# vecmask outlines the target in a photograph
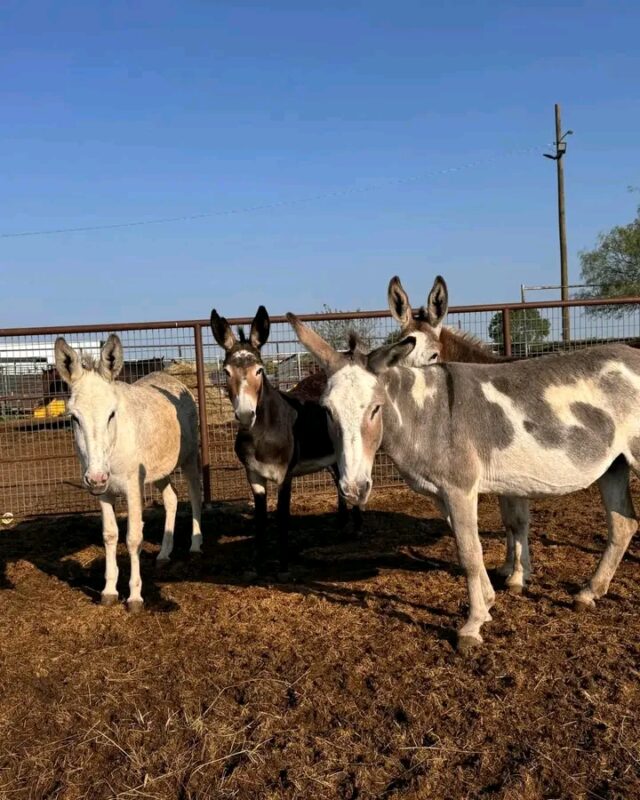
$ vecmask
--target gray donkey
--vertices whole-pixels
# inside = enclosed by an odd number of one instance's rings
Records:
[[[60,336],[55,343],[56,367],[62,379],[70,386],[71,392],[68,408],[72,421],[76,449],[83,471],[83,484],[100,501],[106,557],[105,586],[102,592],[102,604],[111,605],[118,601],[116,553],[118,530],[113,504],[117,495],[126,495],[128,511],[127,545],[131,562],[130,592],[127,604],[129,611],[138,611],[143,607],[139,557],[143,539],[143,485],[152,483],[161,491],[166,514],[164,534],[158,562],[167,561],[172,551],[177,499],[169,477],[177,467],[181,467],[188,485],[193,517],[191,552],[201,552],[201,494],[198,461],[198,419],[196,405],[190,391],[175,378],[163,372],[151,373],[131,385],[115,380],[123,365],[123,351],[120,339],[112,334],[102,348],[97,363],[87,362]]]
[[[469,334],[447,327],[443,324],[448,308],[448,291],[445,279],[437,275],[424,305],[414,314],[407,294],[398,276],[394,276],[389,283],[388,292],[389,307],[392,315],[401,326],[399,339],[411,335],[416,339],[416,345],[407,357],[406,366],[418,367],[429,366],[437,361],[473,363],[502,363],[513,360],[493,353],[481,342]],[[520,595],[530,578],[531,564],[528,543],[529,515],[529,501],[525,498],[499,496],[499,502],[501,515],[506,531],[506,555],[504,563],[498,567],[497,573],[505,579],[507,590]],[[516,549],[516,540],[520,543]]]
[[[336,448],[342,493],[353,502],[365,503],[372,488],[371,474],[374,456],[381,444],[410,486],[420,493],[435,495],[444,508],[456,539],[460,562],[466,574],[470,605],[468,618],[457,634],[460,650],[481,642],[480,630],[496,597],[484,565],[477,523],[477,499],[480,492],[524,498],[566,494],[598,482],[606,511],[609,535],[606,549],[592,578],[573,600],[576,609],[592,607],[605,593],[638,525],[630,494],[629,468],[640,474],[640,352],[624,345],[610,345],[528,361],[490,365],[443,363],[424,368],[395,367],[417,346],[414,335],[367,355],[353,341],[350,354],[340,354],[294,315],[287,315],[301,342],[317,357],[330,376],[322,402],[330,413],[332,437]],[[522,548],[521,531],[516,534],[516,549]]]

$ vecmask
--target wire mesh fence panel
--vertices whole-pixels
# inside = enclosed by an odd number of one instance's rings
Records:
[[[84,490],[67,410],[68,388],[56,373],[54,362],[55,336],[64,334],[66,341],[88,358],[96,358],[111,330],[117,330],[123,344],[125,361],[119,380],[131,383],[154,371],[166,371],[184,383],[197,400],[200,415],[206,497],[224,501],[251,497],[243,469],[233,450],[237,427],[227,392],[223,366],[224,353],[216,343],[206,321],[106,326],[99,330],[92,326],[74,327],[68,331],[48,329],[0,331],[0,514],[24,515],[96,511],[99,503]],[[448,327],[474,337],[498,354],[510,350],[515,357],[528,357],[610,341],[640,342],[640,315],[637,301],[614,309],[573,302],[569,303],[569,342],[563,338],[563,309],[559,303],[451,308],[447,321]],[[298,389],[319,369],[311,356],[302,348],[287,321],[276,317],[262,352],[268,378],[283,391]],[[337,349],[346,349],[350,331],[355,331],[367,348],[394,341],[399,327],[386,311],[365,313],[316,315],[308,322]],[[294,492],[335,492],[331,474],[326,470],[294,480]],[[392,486],[402,482],[390,460],[381,452],[373,468],[376,486]],[[187,499],[186,487],[179,473],[175,477],[176,489],[181,500]],[[510,342],[504,342],[505,314],[509,316]],[[157,491],[147,490],[146,503],[159,501]],[[310,391],[318,394],[323,382],[313,378]],[[231,322],[243,324],[248,336],[251,318]],[[201,336],[201,358],[197,346]]]
[[[110,330],[78,334],[61,330],[57,333],[41,334],[37,332],[18,336],[0,336],[0,514],[10,513],[15,516],[97,510],[100,504],[83,488],[80,465],[74,450],[73,435],[67,408],[69,389],[55,369],[54,345],[57,334],[65,336],[67,342],[88,362],[98,358],[101,346],[107,340]],[[152,329],[120,331],[125,361],[118,379],[130,384],[154,371],[174,372],[176,363],[195,363],[192,328],[161,330]],[[175,477],[175,486],[180,498],[187,497],[186,486],[178,470]],[[157,491],[148,488],[146,500],[152,502],[158,499]]]
[[[609,306],[573,306],[568,309],[568,330],[564,331],[563,320],[563,309],[559,307],[547,308],[539,308],[529,304],[525,309],[511,310],[510,315],[512,354],[518,357],[528,357],[563,351],[578,349],[608,342],[617,341],[635,344],[640,338],[640,315],[634,306],[623,306],[616,312],[608,311]]]

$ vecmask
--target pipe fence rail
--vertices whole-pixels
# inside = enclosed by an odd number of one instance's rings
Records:
[[[207,320],[0,329],[0,515],[25,516],[95,511],[99,504],[81,487],[79,465],[74,451],[70,423],[66,410],[67,389],[56,374],[54,363],[54,341],[60,335],[81,352],[95,356],[110,333],[117,332],[123,341],[126,362],[119,379],[131,382],[154,370],[166,370],[181,380],[194,393],[199,411],[204,502],[250,498],[250,493],[243,470],[233,451],[236,428],[222,370],[223,353],[214,340]],[[640,345],[640,297],[606,300],[574,300],[451,307],[446,321],[449,327],[471,334],[501,354],[526,357],[618,340]],[[285,391],[317,369],[311,356],[301,347],[284,317],[272,317],[271,336],[262,353],[270,380]],[[300,315],[337,347],[345,347],[349,330],[355,329],[370,347],[385,343],[398,329],[388,311],[356,312]],[[327,471],[296,479],[293,491],[315,492],[334,491],[334,484]],[[373,476],[377,486],[392,486],[402,482],[388,458],[380,453]],[[562,309],[569,312],[571,341],[562,342]],[[186,486],[178,473],[175,483],[180,499],[187,499]],[[250,326],[252,317],[229,320],[233,326]],[[160,500],[154,490],[148,490],[148,503]]]

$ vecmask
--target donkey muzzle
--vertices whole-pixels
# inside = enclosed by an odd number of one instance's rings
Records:
[[[255,422],[256,416],[256,412],[252,410],[248,411],[235,411],[235,417],[241,426],[247,428],[251,428]]]
[[[84,484],[91,494],[96,495],[102,494],[106,491],[108,484],[110,475],[105,472],[101,472],[97,471],[92,473],[86,472],[84,476]]]
[[[366,503],[371,492],[372,486],[372,482],[369,478],[360,481],[350,482],[343,480],[340,481],[340,490],[345,499],[350,503],[354,505],[362,505]]]

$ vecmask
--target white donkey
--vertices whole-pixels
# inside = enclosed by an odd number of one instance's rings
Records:
[[[102,592],[102,604],[111,605],[118,601],[117,585],[118,573],[116,555],[118,528],[113,506],[116,495],[126,495],[128,511],[127,545],[131,563],[130,592],[127,604],[129,611],[138,611],[143,607],[139,557],[143,539],[143,492],[145,484],[154,484],[162,493],[165,510],[165,529],[158,562],[167,561],[172,551],[177,499],[169,475],[180,466],[187,482],[192,509],[192,529],[191,552],[201,552],[201,492],[198,462],[198,416],[193,396],[181,382],[164,372],[152,373],[132,384],[115,381],[123,365],[123,351],[120,339],[112,333],[102,348],[96,363],[86,361],[60,336],[55,343],[56,366],[61,378],[72,388],[68,408],[72,420],[76,449],[82,466],[84,486],[100,500],[106,556],[105,586]]]
[[[348,500],[365,504],[371,490],[372,467],[376,451],[382,445],[410,486],[420,493],[435,495],[445,509],[456,539],[460,562],[466,574],[470,606],[468,619],[457,634],[461,650],[481,641],[480,630],[496,597],[484,565],[477,523],[477,499],[480,492],[521,498],[568,494],[598,481],[606,511],[609,535],[607,546],[592,578],[574,599],[575,608],[595,607],[595,600],[606,594],[609,584],[638,524],[630,495],[629,468],[640,474],[640,352],[624,345],[609,345],[571,353],[506,364],[439,364],[421,369],[394,366],[408,357],[417,344],[415,335],[366,355],[353,344],[349,354],[338,353],[311,329],[289,313],[288,317],[302,343],[318,358],[330,376],[322,401],[332,419],[331,431],[338,460],[341,490]],[[516,551],[522,549],[524,529],[514,531]]]

